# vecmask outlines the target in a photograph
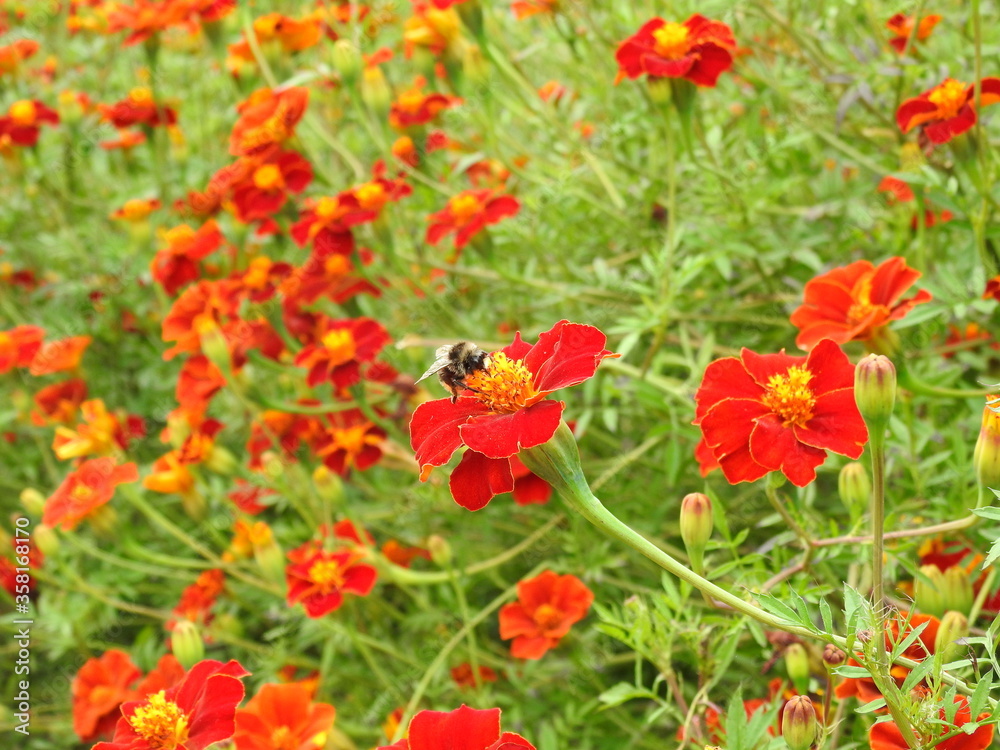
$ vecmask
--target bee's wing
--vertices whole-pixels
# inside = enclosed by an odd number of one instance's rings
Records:
[[[438,348],[435,353],[436,359],[429,369],[416,381],[418,383],[445,368],[450,363],[450,352],[452,347],[449,344]]]

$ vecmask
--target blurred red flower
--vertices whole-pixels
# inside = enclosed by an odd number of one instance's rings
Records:
[[[92,336],[77,336],[45,343],[36,353],[29,367],[29,374],[36,376],[50,374],[66,370],[75,370],[78,366],[83,354],[92,341]]]
[[[178,603],[172,611],[173,617],[165,622],[165,629],[172,632],[179,620],[186,620],[203,626],[212,620],[212,610],[219,596],[223,593],[225,585],[225,573],[220,569],[208,569],[200,573],[195,581],[184,589],[180,595]]]
[[[80,406],[87,397],[87,383],[80,378],[72,378],[42,388],[32,397],[36,407],[31,414],[31,422],[38,426],[54,423],[69,423],[75,418]]]
[[[374,567],[360,562],[366,553],[360,548],[343,548],[332,552],[317,548],[316,544],[311,541],[288,553],[290,563],[286,569],[286,579],[288,587],[287,602],[290,607],[301,602],[307,615],[312,618],[318,618],[339,608],[343,602],[344,594],[349,593],[364,597],[370,593],[377,579],[377,572]]]
[[[636,79],[645,73],[652,78],[684,78],[699,86],[714,87],[720,74],[731,68],[736,44],[732,31],[726,24],[694,14],[682,24],[655,18],[646,23],[636,34],[622,42],[615,55],[620,68],[616,82],[626,77]]]
[[[498,678],[496,671],[484,665],[478,665],[478,677],[468,661],[451,668],[450,672],[453,682],[461,689],[473,689],[482,684],[496,682]]]
[[[807,357],[790,357],[784,353],[761,355],[744,348],[739,358],[731,357],[717,360],[708,366],[695,397],[697,404],[695,423],[700,426],[705,440],[730,483],[757,480],[771,471],[781,471],[794,485],[803,487],[815,479],[815,468],[824,462],[828,450],[858,459],[868,438],[867,429],[854,401],[854,366],[834,341],[822,340]]]
[[[360,317],[352,319],[323,319],[318,341],[305,347],[295,358],[295,365],[308,369],[307,383],[313,387],[329,380],[336,389],[348,388],[361,380],[361,363],[373,361],[378,352],[390,341],[389,334],[381,324],[370,318]]]
[[[170,229],[163,233],[162,239],[166,246],[159,250],[150,265],[153,278],[162,285],[167,294],[173,295],[186,284],[201,277],[198,262],[217,250],[226,241],[215,221],[210,219],[196,231],[186,223]]]
[[[932,144],[942,144],[971,129],[977,120],[975,109],[974,92],[975,87],[950,78],[916,97],[903,101],[896,113],[897,124],[904,134],[918,126],[922,128],[921,132]],[[982,78],[981,83],[981,106],[985,107],[1000,102],[1000,78]]]
[[[459,98],[436,92],[424,93],[423,89],[426,85],[426,78],[418,76],[410,88],[401,92],[391,106],[389,116],[390,125],[397,130],[428,124],[434,120],[441,111],[460,105],[463,101]]]
[[[930,301],[933,297],[927,290],[919,290],[912,298],[900,299],[922,274],[906,265],[905,259],[897,256],[889,259],[878,266],[864,260],[834,269],[809,281],[804,288],[804,303],[791,314],[791,323],[801,330],[796,339],[796,345],[807,351],[826,338],[838,343],[877,338],[888,323],[905,317],[916,305]]]
[[[424,241],[435,246],[448,234],[455,233],[455,250],[461,250],[477,234],[488,226],[495,224],[506,218],[516,215],[520,209],[520,204],[516,198],[508,195],[496,194],[494,190],[466,190],[452,197],[444,209],[428,216],[429,224]]]
[[[532,16],[547,13],[554,14],[557,10],[560,0],[514,0],[511,4],[511,9],[514,15],[519,21]]]
[[[71,530],[82,520],[111,500],[118,484],[137,481],[139,477],[136,464],[130,462],[122,465],[117,465],[113,457],[102,457],[82,462],[79,467],[70,473],[60,486],[46,502],[42,522],[49,527],[60,526],[67,530]]]
[[[124,31],[130,32],[124,42],[125,47],[143,42],[170,27],[179,24],[184,20],[187,13],[187,1],[169,0],[132,0],[131,4],[117,3],[110,6],[108,16],[108,31],[112,33]]]
[[[236,731],[234,737],[235,746],[241,750],[319,750],[326,746],[327,737],[334,723],[336,713],[334,705],[312,701],[312,689],[307,685],[298,681],[278,684],[264,684],[244,708],[238,709],[236,713]]]
[[[0,139],[7,137],[13,143],[20,146],[33,146],[37,143],[42,123],[52,126],[59,123],[60,119],[57,113],[39,100],[19,100],[10,105],[6,116],[0,117]]]
[[[914,28],[914,17],[905,15],[901,13],[897,13],[888,20],[887,26],[892,35],[890,42],[891,46],[900,54],[904,52]],[[928,14],[921,19],[914,39],[913,46],[919,41],[924,41],[929,37],[938,23],[942,20],[942,16],[935,14]]]
[[[150,695],[144,699],[125,703],[112,741],[98,743],[92,750],[163,750],[167,748],[190,750],[204,750],[209,746],[232,737],[234,733],[236,707],[244,698],[244,686],[240,680],[249,674],[237,661],[231,661],[225,664],[212,660],[203,660],[192,667],[178,684]]]
[[[504,605],[499,614],[500,637],[505,640],[512,639],[511,656],[524,659],[539,659],[549,650],[557,646],[560,640],[567,635],[573,624],[584,618],[593,601],[594,595],[580,579],[572,575],[559,575],[549,569],[534,578],[517,583],[518,601]]]
[[[120,706],[125,702],[134,699],[137,695],[135,685],[142,675],[141,671],[132,661],[128,654],[116,649],[110,649],[100,656],[88,659],[78,671],[71,684],[73,724],[74,731],[82,742],[92,742],[99,738],[111,737],[121,715]]]
[[[15,368],[22,367],[28,367],[41,347],[45,336],[45,329],[32,325],[22,325],[5,331],[0,331],[0,374],[8,372]]]
[[[236,156],[257,155],[291,138],[308,105],[309,93],[308,88],[291,86],[285,89],[259,89],[237,107],[240,117],[233,127],[230,142],[230,153]]]
[[[466,383],[477,390],[463,390],[455,402],[448,398],[423,403],[415,411],[410,423],[411,446],[415,451],[422,481],[426,481],[433,467],[444,465],[461,446],[468,447],[450,479],[451,492],[457,503],[470,510],[482,509],[496,494],[512,491],[514,484],[510,461],[521,449],[535,447],[550,440],[561,422],[564,403],[545,398],[552,392],[581,383],[593,376],[602,359],[620,356],[605,349],[606,336],[596,328],[563,320],[539,336],[537,344],[529,345],[516,334],[514,342],[491,355],[488,368],[466,378]]]
[[[326,196],[311,202],[300,214],[299,219],[289,230],[294,241],[301,247],[312,244],[315,249],[325,253],[335,252],[344,255],[350,255],[355,247],[351,227],[374,221],[378,216],[378,210],[370,208],[363,208],[353,191],[344,191],[335,196]]]
[[[936,724],[938,736],[944,735],[955,730],[960,730],[951,737],[934,744],[934,735],[920,739],[925,746],[931,745],[940,750],[985,750],[993,744],[994,724],[988,724],[979,727],[969,734],[964,731],[963,726],[972,720],[968,697],[955,695],[952,701],[959,706],[952,720],[948,721],[945,708],[941,708],[939,712],[940,724]],[[869,731],[870,750],[905,750],[909,747],[898,727],[894,721],[874,723]],[[977,718],[978,722],[991,718],[991,712],[983,712]]]
[[[119,130],[137,125],[144,125],[150,127],[175,125],[177,121],[177,114],[173,108],[162,105],[158,105],[154,102],[153,93],[148,87],[136,87],[131,90],[126,98],[111,105],[101,104],[97,105],[103,119]]]
[[[246,223],[268,219],[286,204],[289,196],[301,193],[313,180],[313,172],[310,163],[295,151],[283,151],[277,150],[255,165],[244,180],[237,183],[233,188],[232,200],[239,220]]]
[[[499,708],[480,710],[472,709],[464,705],[450,712],[421,711],[414,716],[409,725],[406,738],[391,745],[377,748],[377,750],[458,750],[535,750],[534,746],[518,734],[501,731],[501,712]]]
[[[322,459],[325,466],[342,476],[346,476],[353,467],[362,472],[374,465],[382,456],[382,445],[386,438],[385,430],[373,424],[360,409],[348,409],[328,414],[324,432],[315,440],[314,450]]]

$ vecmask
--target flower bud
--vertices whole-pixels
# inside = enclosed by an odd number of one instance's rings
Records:
[[[685,496],[681,503],[680,518],[680,530],[683,541],[693,562],[697,560],[700,564],[705,546],[713,531],[713,524],[712,505],[710,499],[702,493],[692,493]]]
[[[344,497],[344,490],[343,481],[339,475],[331,470],[326,465],[320,465],[312,473],[313,484],[324,501],[336,507]]]
[[[231,356],[228,343],[224,334],[217,324],[213,321],[201,325],[198,330],[201,348],[206,357],[224,374],[231,371]]]
[[[993,410],[1000,407],[1000,399],[994,398],[992,404],[988,397],[987,404],[984,408],[981,428],[974,452],[973,463],[978,484],[982,488],[993,488],[1000,489],[1000,413]]]
[[[966,571],[958,566],[953,566],[942,572],[936,565],[926,565],[920,567],[914,586],[914,596],[915,602],[920,611],[939,618],[948,610],[967,612],[971,607],[974,595],[972,583]]]
[[[227,449],[217,445],[213,445],[212,449],[204,463],[204,466],[211,471],[225,476],[235,474],[239,467],[239,463],[235,456]]]
[[[365,67],[361,80],[360,88],[361,98],[377,119],[382,120],[388,115],[391,105],[392,93],[383,71],[376,65]]]
[[[333,44],[332,53],[332,65],[338,71],[345,86],[351,87],[357,79],[362,69],[362,60],[360,52],[355,44],[347,38],[340,38]]]
[[[808,692],[810,672],[809,654],[803,643],[792,643],[786,649],[784,655],[784,662],[789,677],[798,693],[804,694]]]
[[[204,644],[197,626],[189,620],[183,619],[176,623],[171,633],[171,649],[174,655],[186,670],[204,658]]]
[[[840,499],[849,512],[852,519],[857,520],[868,507],[871,501],[872,485],[869,473],[865,466],[860,462],[855,461],[847,464],[841,469],[838,479],[838,487]]]
[[[968,618],[960,612],[952,610],[946,612],[941,619],[941,623],[935,641],[935,653],[942,655],[945,663],[959,659],[963,650],[963,644],[956,642],[969,636],[969,625]]]
[[[286,559],[283,551],[275,539],[269,526],[263,522],[255,522],[248,533],[253,549],[254,557],[265,579],[278,585],[283,585],[285,581]]]
[[[824,649],[822,658],[825,665],[832,668],[843,664],[846,660],[846,653],[834,644],[827,644]]]
[[[452,551],[450,545],[444,537],[435,534],[428,537],[426,543],[433,562],[440,567],[448,567],[452,560]]]
[[[32,537],[36,548],[46,556],[56,554],[60,548],[61,542],[57,532],[51,527],[40,523],[33,531]]]
[[[890,359],[883,355],[869,354],[855,368],[855,399],[859,410],[869,429],[872,439],[881,439],[893,410],[896,390],[896,371]]]
[[[20,501],[23,508],[30,514],[34,516],[42,516],[46,500],[44,496],[36,489],[28,487],[24,489],[20,494]]]
[[[815,709],[810,698],[806,696],[798,695],[792,697],[786,704],[782,712],[781,732],[790,750],[807,750],[813,745],[817,738],[819,728]]]

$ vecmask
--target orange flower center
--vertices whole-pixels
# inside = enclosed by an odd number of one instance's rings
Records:
[[[510,360],[505,353],[500,352],[490,357],[488,368],[477,371],[465,378],[465,383],[473,389],[480,401],[495,413],[514,413],[535,403],[543,397],[534,387],[532,374],[525,366],[522,360]]]
[[[247,271],[243,277],[243,283],[248,287],[252,289],[263,289],[268,280],[272,264],[271,260],[266,257],[262,256],[255,259],[251,262]]]
[[[308,572],[309,579],[325,593],[342,587],[344,583],[344,579],[342,566],[335,560],[320,559],[311,565]]]
[[[326,274],[332,276],[339,276],[346,275],[350,269],[350,263],[348,259],[341,255],[333,255],[324,261],[323,267]]]
[[[762,402],[775,414],[781,418],[785,427],[794,426],[805,426],[812,417],[816,399],[808,384],[814,375],[807,369],[799,366],[791,366],[785,375],[771,375]]]
[[[151,750],[173,750],[188,740],[188,718],[175,703],[166,700],[164,690],[149,698],[146,704],[137,708],[129,721],[133,729],[148,745]]]
[[[340,203],[339,199],[335,197],[322,197],[317,203],[314,209],[316,217],[324,221],[338,218],[345,212]]]
[[[151,105],[153,102],[153,98],[151,90],[145,87],[135,87],[129,93],[128,97],[131,102],[136,105]]]
[[[348,463],[352,462],[354,457],[360,454],[367,445],[379,442],[379,438],[375,435],[368,436],[369,423],[335,430],[332,434],[332,442],[330,447],[325,453],[341,450],[345,451],[347,455],[346,459]]]
[[[682,58],[689,50],[688,38],[689,29],[681,23],[668,22],[653,32],[655,52],[659,55],[670,60]]]
[[[562,613],[553,606],[549,604],[543,604],[535,610],[533,618],[537,625],[544,631],[553,629],[559,625],[562,620]]]
[[[398,99],[397,103],[400,109],[408,113],[415,113],[419,111],[425,99],[424,94],[418,90],[412,90],[401,93]]]
[[[884,322],[884,318],[888,316],[889,310],[885,305],[876,304],[871,301],[872,275],[868,274],[860,279],[852,290],[852,295],[855,301],[848,310],[847,317],[849,323],[856,326],[870,317],[873,312],[882,312],[882,321],[877,317],[872,319],[866,329],[858,334],[859,339],[870,334],[870,329],[880,323]]]
[[[289,726],[285,725],[281,725],[273,730],[271,736],[271,747],[275,750],[298,750],[300,745],[298,735],[294,734]]]
[[[343,364],[353,359],[356,353],[356,344],[350,329],[335,329],[325,334],[322,339],[322,343],[328,352],[329,359],[336,365]]]
[[[122,217],[129,221],[139,221],[148,217],[154,207],[150,201],[139,199],[129,199],[122,207]]]
[[[928,96],[929,100],[938,107],[940,118],[950,118],[956,116],[960,109],[967,103],[967,85],[954,79],[946,79],[945,81],[933,89]]]
[[[368,210],[381,208],[384,204],[386,200],[386,196],[385,189],[379,183],[365,183],[354,192],[362,208]]]
[[[453,197],[449,202],[449,209],[457,224],[462,224],[467,223],[471,218],[482,210],[484,204],[477,197],[471,194],[466,193]]]
[[[36,118],[36,106],[32,100],[21,100],[13,103],[9,109],[9,115],[18,125],[30,125],[34,123]]]
[[[82,505],[88,504],[91,498],[94,494],[94,490],[86,484],[79,483],[74,486],[70,492],[70,496],[75,503]]]
[[[253,175],[253,182],[257,188],[266,191],[279,189],[284,186],[280,169],[276,165],[270,164],[260,166],[256,169]]]

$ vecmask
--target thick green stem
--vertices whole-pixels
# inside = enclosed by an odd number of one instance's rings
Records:
[[[871,514],[872,536],[872,573],[873,601],[880,624],[884,627],[884,618],[880,613],[883,609],[883,574],[885,490],[885,463],[884,446],[881,440],[877,440],[873,437],[871,444],[871,452],[873,483]]]

